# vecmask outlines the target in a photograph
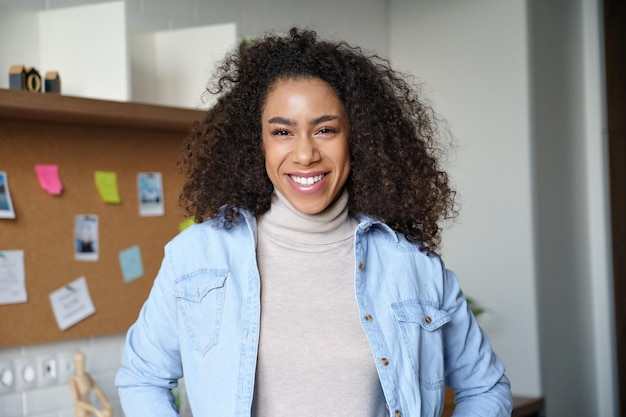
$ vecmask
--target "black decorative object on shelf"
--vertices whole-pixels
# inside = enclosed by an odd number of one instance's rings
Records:
[[[56,71],[47,71],[43,80],[39,72],[33,67],[26,67],[23,65],[11,65],[9,72],[9,89],[24,90],[35,92],[44,92],[44,88],[47,93],[61,93],[61,83],[59,73]]]
[[[42,92],[42,82],[40,73],[33,67],[29,67],[25,69],[25,89],[32,92]]]

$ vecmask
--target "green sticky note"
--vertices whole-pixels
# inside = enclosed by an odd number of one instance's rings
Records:
[[[194,218],[189,218],[179,223],[179,231],[181,232],[187,228],[195,223]]]
[[[121,201],[118,189],[116,172],[106,171],[95,171],[94,176],[94,180],[98,189],[101,198],[104,202],[114,204],[120,204]]]

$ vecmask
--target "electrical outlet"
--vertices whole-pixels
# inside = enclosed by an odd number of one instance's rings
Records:
[[[58,379],[59,370],[58,369],[58,362],[56,356],[43,355],[37,357],[39,376],[39,386],[47,386],[52,385],[56,383]]]
[[[15,387],[16,391],[28,390],[37,386],[39,378],[38,371],[38,364],[36,358],[32,357],[19,357],[14,359],[15,379]]]
[[[13,391],[15,386],[15,373],[12,361],[2,360],[0,363],[0,394],[8,393]]]
[[[58,376],[57,382],[61,384],[69,383],[74,374],[74,358],[75,352],[65,351],[67,352],[59,352],[57,355],[57,372]]]

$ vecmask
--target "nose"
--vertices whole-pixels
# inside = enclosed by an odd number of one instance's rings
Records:
[[[303,136],[299,136],[294,142],[294,148],[292,153],[294,162],[307,166],[315,162],[319,161],[320,157],[319,149],[318,150],[314,139],[307,135]]]

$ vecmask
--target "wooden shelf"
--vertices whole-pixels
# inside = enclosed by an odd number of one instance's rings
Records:
[[[164,131],[188,131],[193,121],[200,120],[205,111],[138,103],[109,101],[43,93],[36,93],[19,90],[0,89],[0,119],[20,121],[33,121],[111,127],[122,127],[148,129]]]

